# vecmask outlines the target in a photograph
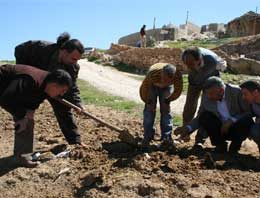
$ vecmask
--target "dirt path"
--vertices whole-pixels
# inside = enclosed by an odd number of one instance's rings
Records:
[[[141,81],[135,79],[123,72],[118,71],[110,67],[106,67],[84,60],[80,60],[79,63],[81,67],[79,77],[80,78],[88,82],[95,87],[99,89],[114,95],[120,96],[127,99],[140,103],[142,102],[139,96],[139,88],[141,84]],[[181,115],[182,113],[185,100],[185,96],[183,95],[175,101],[171,103],[172,111],[176,114]]]

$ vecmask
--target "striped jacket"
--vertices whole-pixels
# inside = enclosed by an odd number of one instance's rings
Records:
[[[150,86],[161,83],[161,77],[162,69],[168,64],[166,63],[157,63],[153,65],[152,65],[149,70],[147,74],[140,87],[139,92],[141,99],[146,103],[148,102],[149,96]],[[169,96],[168,100],[171,101],[175,100],[180,96],[182,91],[183,85],[182,75],[180,71],[176,70],[175,76],[174,77],[172,83],[174,87],[174,92]]]

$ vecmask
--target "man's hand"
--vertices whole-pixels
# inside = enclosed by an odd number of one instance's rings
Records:
[[[190,139],[189,128],[186,126],[181,126],[183,127],[178,127],[174,130],[174,134],[177,136],[180,135],[180,139],[186,142],[188,142]]]
[[[26,129],[28,125],[28,119],[29,118],[25,117],[24,118],[19,120],[15,122],[15,129],[16,133],[20,133],[26,130]]]
[[[80,106],[79,105],[77,109],[75,109],[75,110],[77,114],[81,114],[85,111],[85,107],[81,105]]]
[[[221,134],[222,136],[227,134],[229,130],[229,129],[233,123],[234,122],[230,119],[226,120],[223,124],[221,128]]]

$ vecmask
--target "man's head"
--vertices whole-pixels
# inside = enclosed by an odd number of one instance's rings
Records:
[[[209,77],[205,82],[203,89],[206,93],[206,94],[209,99],[209,100],[216,101],[221,100],[223,98],[225,90],[225,85],[223,81],[220,78],[216,77]]]
[[[182,60],[187,67],[192,70],[198,70],[202,61],[202,57],[203,59],[200,49],[197,47],[189,47],[191,48],[187,48],[183,53],[182,56]]]
[[[57,40],[57,44],[59,47],[59,61],[63,64],[68,65],[72,65],[77,63],[77,62],[81,57],[81,56],[84,52],[84,47],[82,43],[78,40],[76,39],[70,39],[70,35],[68,33],[64,33],[60,35]]]
[[[255,103],[259,103],[260,101],[260,86],[257,82],[250,80],[248,81],[247,81],[241,84],[240,87],[242,92],[242,96],[245,101],[250,104]]]
[[[173,83],[173,79],[176,72],[176,67],[171,64],[167,64],[167,65],[163,67],[162,72],[161,78],[161,82],[165,84],[171,84]]]
[[[72,82],[71,76],[66,71],[62,70],[57,70],[48,74],[46,78],[45,79],[45,87],[44,91],[46,92],[48,96],[52,97],[63,96],[68,90],[71,86]]]

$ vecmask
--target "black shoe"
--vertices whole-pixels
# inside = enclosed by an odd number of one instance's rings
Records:
[[[141,143],[141,149],[143,152],[147,152],[149,150],[150,146],[150,141],[145,139],[143,139]]]
[[[166,139],[162,139],[160,146],[159,144],[159,149],[163,151],[167,150],[170,151],[176,150],[176,146],[171,138],[164,138]]]
[[[203,149],[203,145],[200,143],[195,143],[192,148],[192,150],[197,151],[202,151]]]

